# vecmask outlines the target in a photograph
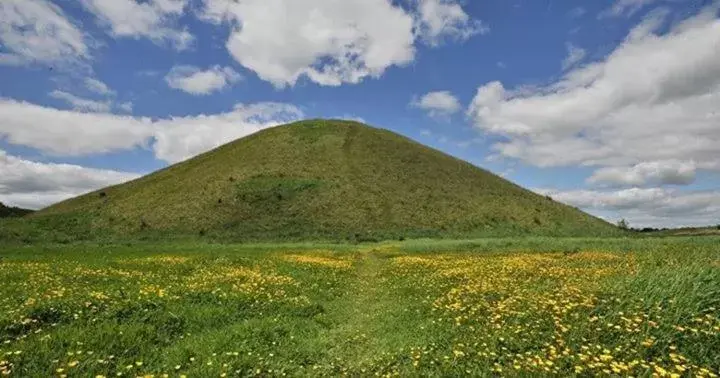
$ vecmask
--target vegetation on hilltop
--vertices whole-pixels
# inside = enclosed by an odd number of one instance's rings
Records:
[[[34,211],[17,207],[11,207],[7,206],[0,201],[0,218],[22,217],[33,212]]]
[[[535,235],[618,235],[621,231],[604,221],[525,189],[489,172],[391,132],[350,121],[309,120],[261,131],[186,161],[125,184],[107,188],[54,205],[31,216],[33,231],[78,238],[117,237],[191,235],[238,241],[259,240],[347,240],[360,241],[428,237]],[[15,235],[24,234],[23,225],[14,224]]]

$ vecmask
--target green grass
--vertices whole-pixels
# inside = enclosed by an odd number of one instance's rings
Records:
[[[662,230],[651,232],[652,236],[701,236],[716,235],[720,235],[720,224],[715,226],[699,227],[686,228],[682,228]]]
[[[0,253],[0,372],[16,376],[96,376],[160,374],[196,376],[317,376],[395,374],[403,376],[518,375],[624,375],[649,376],[654,372],[701,376],[717,375],[720,364],[720,270],[719,237],[626,239],[549,238],[453,240],[420,240],[352,245],[310,243],[235,245],[196,242],[3,246]]]
[[[296,241],[301,240],[356,241],[393,240],[426,237],[494,237],[528,235],[568,236],[620,235],[621,231],[608,223],[546,197],[535,194],[491,173],[391,132],[348,121],[311,120],[265,130],[129,183],[104,189],[57,204],[28,217],[26,221],[5,223],[0,228],[0,240],[33,241],[65,241],[140,238],[165,240],[190,235],[208,240],[233,241]]]

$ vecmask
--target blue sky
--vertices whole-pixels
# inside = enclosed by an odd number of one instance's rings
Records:
[[[624,217],[634,226],[682,226],[720,223],[720,113],[720,24],[717,1],[616,0],[612,2],[405,0],[81,0],[75,1],[7,0],[0,3],[0,201],[13,205],[39,208],[86,191],[137,177],[256,131],[296,119],[321,117],[356,119],[394,131],[495,172],[523,186],[614,221]]]

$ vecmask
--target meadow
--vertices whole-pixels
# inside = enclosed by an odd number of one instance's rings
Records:
[[[195,243],[159,244],[143,243],[0,246],[0,376],[173,376],[445,376],[604,376],[718,377],[720,366],[720,237],[672,237],[668,238],[417,240],[359,245],[285,244],[230,245]]]

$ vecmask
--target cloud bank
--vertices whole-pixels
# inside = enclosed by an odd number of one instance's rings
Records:
[[[124,182],[137,178],[138,174],[108,170],[88,168],[75,165],[36,162],[9,155],[4,151],[0,150],[0,179],[0,202],[25,208],[38,209],[71,197],[86,193],[99,188]]]
[[[717,7],[709,7],[698,14],[671,27],[667,33],[660,35],[656,31],[665,24],[664,13],[653,13],[631,31],[624,41],[603,60],[571,69],[558,81],[541,88],[508,90],[499,82],[491,82],[480,87],[468,111],[478,129],[503,138],[492,147],[498,155],[541,167],[549,167],[577,165],[599,167],[594,180],[624,172],[643,170],[672,170],[679,165],[692,166],[696,169],[720,170],[720,158],[717,147],[720,143],[720,113],[717,106],[720,100],[720,22],[717,18]],[[624,181],[646,181],[641,177]],[[647,176],[651,173],[637,173],[636,176]]]
[[[105,113],[88,113],[50,108],[25,102],[3,99],[0,103],[0,137],[13,144],[31,147],[47,154],[58,156],[78,156],[107,153],[138,148],[147,148],[152,150],[158,159],[171,163],[183,160],[233,140],[267,128],[299,119],[304,113],[293,105],[277,103],[238,104],[231,112],[152,120],[145,118]]]

